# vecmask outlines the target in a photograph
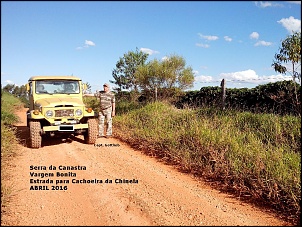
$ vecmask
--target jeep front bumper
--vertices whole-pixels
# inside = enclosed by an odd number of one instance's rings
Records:
[[[88,123],[84,123],[84,124],[65,125],[63,124],[59,125],[47,126],[43,126],[42,130],[45,132],[59,131],[60,132],[74,132],[75,130],[88,129]]]

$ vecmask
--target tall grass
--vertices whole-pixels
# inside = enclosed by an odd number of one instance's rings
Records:
[[[1,183],[7,177],[6,167],[7,167],[9,159],[14,156],[17,150],[16,145],[17,147],[18,141],[16,135],[16,130],[12,126],[12,124],[17,123],[19,119],[14,113],[16,109],[21,107],[24,105],[19,99],[8,93],[2,91],[1,96]],[[9,186],[2,183],[1,184],[1,214],[7,205],[11,191]]]
[[[1,96],[1,157],[4,157],[8,155],[14,151],[15,149],[13,146],[16,141],[15,132],[15,128],[11,127],[13,124],[18,122],[19,120],[18,116],[15,115],[15,110],[23,106],[24,104],[17,98],[10,94],[6,92],[3,92]]]
[[[9,93],[5,92],[2,92],[1,97],[1,122],[2,122],[7,125],[10,125],[17,122],[18,121],[18,117],[14,114],[15,109],[20,107],[24,105],[19,99]]]
[[[157,102],[115,117],[114,124],[116,136],[149,153],[166,159],[171,162],[180,164],[182,168],[209,179],[218,181],[230,189],[244,197],[251,197],[260,201],[264,201],[278,210],[287,212],[292,219],[297,218],[300,213],[301,185],[300,179],[301,169],[301,141],[301,118],[290,116],[279,116],[271,114],[254,114],[247,112],[225,111],[218,111],[212,108],[192,110],[188,109],[180,110],[168,104]]]

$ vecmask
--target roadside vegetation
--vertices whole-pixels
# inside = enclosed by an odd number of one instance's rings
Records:
[[[219,185],[221,189],[234,193],[241,199],[247,199],[273,208],[281,213],[286,214],[286,218],[297,221],[300,215],[301,183],[301,118],[292,116],[282,116],[271,114],[257,114],[232,110],[223,111],[212,108],[178,109],[168,103],[160,102],[148,103],[143,107],[131,110],[114,118],[115,136],[150,155],[160,158],[168,163],[177,165],[181,170],[201,177]]]
[[[17,138],[14,136],[15,132],[15,128],[12,127],[13,124],[18,122],[19,120],[15,113],[15,110],[24,106],[24,103],[18,98],[8,93],[4,92],[3,91],[1,98],[1,157],[10,157],[14,152],[14,144],[18,143]]]
[[[10,164],[10,160],[16,155],[17,149],[18,140],[16,136],[16,131],[14,127],[11,126],[19,121],[18,117],[14,114],[15,110],[23,106],[24,104],[20,99],[14,96],[7,92],[1,91],[1,217],[8,203],[11,192],[11,187],[2,183],[8,176],[6,171],[6,167]]]

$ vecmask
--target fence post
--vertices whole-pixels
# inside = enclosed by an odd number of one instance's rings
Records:
[[[221,106],[223,111],[225,108],[225,99],[226,95],[225,86],[225,79],[222,79],[221,83],[222,95],[222,105]]]

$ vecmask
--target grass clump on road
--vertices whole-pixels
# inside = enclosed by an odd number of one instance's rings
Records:
[[[204,177],[221,183],[228,190],[232,189],[236,193],[240,193],[241,197],[251,197],[260,201],[265,201],[278,210],[285,211],[290,218],[295,219],[300,213],[301,187],[300,177],[301,171],[301,141],[301,118],[290,116],[281,116],[270,114],[257,114],[227,110],[223,111],[209,108],[192,110],[188,109],[179,110],[168,104],[160,102],[156,102],[115,117],[114,124],[117,137],[148,153],[165,159],[172,163],[177,163],[185,170]]]

